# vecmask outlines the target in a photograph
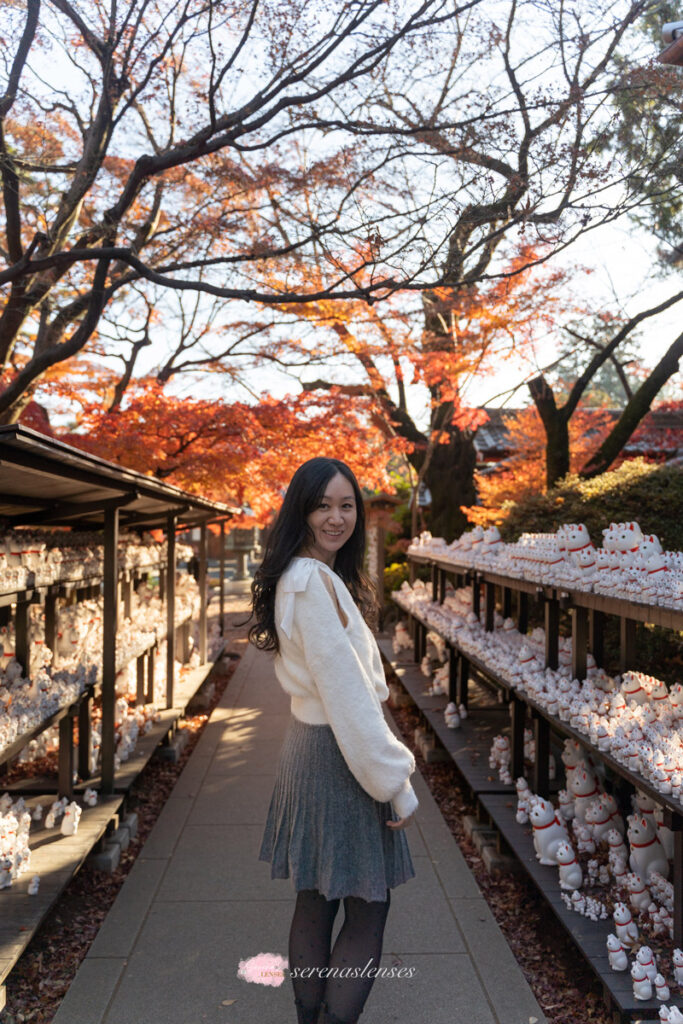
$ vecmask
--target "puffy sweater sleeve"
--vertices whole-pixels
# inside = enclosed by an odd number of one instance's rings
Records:
[[[307,666],[317,686],[327,717],[348,767],[364,790],[381,803],[391,801],[399,817],[409,816],[418,807],[418,800],[409,779],[416,767],[413,753],[392,732],[387,723],[371,677],[350,640],[322,576],[323,570],[317,568],[310,573],[306,589],[296,594],[293,626],[303,650]]]

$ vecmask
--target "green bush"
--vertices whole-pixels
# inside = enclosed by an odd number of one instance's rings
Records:
[[[536,495],[510,507],[510,511],[500,529],[504,541],[516,540],[522,532],[553,532],[564,523],[585,523],[595,547],[602,545],[602,530],[612,522],[638,522],[644,533],[657,535],[664,548],[670,550],[683,550],[683,469],[679,466],[649,463],[641,458],[624,462],[620,467],[588,480],[570,474],[546,494]]]
[[[384,572],[384,580],[385,600],[389,601],[389,596],[393,591],[398,590],[403,582],[409,579],[409,565],[405,562],[401,563],[395,562],[385,567]]]

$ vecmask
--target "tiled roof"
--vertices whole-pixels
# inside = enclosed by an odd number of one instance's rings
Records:
[[[624,452],[631,455],[654,453],[661,450],[683,452],[683,412],[679,410],[664,409],[650,411],[640,426],[648,430],[648,442],[631,441],[624,447]],[[483,407],[489,417],[488,421],[477,429],[474,435],[474,446],[480,460],[485,461],[503,458],[511,453],[509,432],[506,427],[504,417],[518,413],[522,409]],[[608,410],[608,413],[615,422],[621,414],[620,410]]]

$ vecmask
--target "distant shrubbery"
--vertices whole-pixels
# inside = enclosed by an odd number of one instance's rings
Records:
[[[683,468],[676,465],[650,463],[640,458],[624,462],[619,468],[586,481],[572,474],[547,493],[535,495],[509,507],[510,511],[500,527],[502,538],[507,541],[516,540],[522,532],[553,532],[563,523],[581,522],[586,524],[595,547],[602,544],[602,530],[612,521],[624,522],[637,521],[644,533],[656,534],[666,550],[683,550]]]
[[[395,562],[385,567],[384,572],[384,581],[385,593],[387,600],[392,591],[398,590],[403,582],[409,578],[409,566],[407,562],[399,563]]]

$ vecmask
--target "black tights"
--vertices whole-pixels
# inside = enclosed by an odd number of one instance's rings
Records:
[[[358,968],[358,973],[368,965],[363,977],[335,977],[334,972],[310,973],[305,977],[295,976],[291,979],[301,1020],[317,1022],[317,1013],[324,999],[326,1004],[325,1024],[356,1024],[376,978],[367,971],[380,966],[384,930],[390,903],[390,889],[385,901],[366,901],[358,897],[350,896],[344,898],[345,919],[331,951],[330,944],[334,921],[339,907],[340,899],[328,900],[315,889],[298,891],[289,937],[289,968],[304,968]]]

